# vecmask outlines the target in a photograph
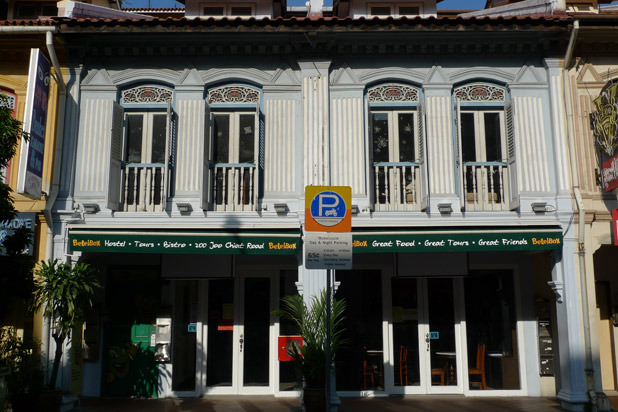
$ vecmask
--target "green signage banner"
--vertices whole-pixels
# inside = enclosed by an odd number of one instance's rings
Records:
[[[70,231],[69,236],[70,250],[85,252],[140,253],[191,254],[227,254],[250,255],[295,255],[300,249],[300,233],[258,233],[244,232],[240,233],[184,232],[157,232],[79,231]]]
[[[523,231],[513,230],[509,231],[491,230],[475,231],[407,232],[353,232],[353,253],[361,253],[408,252],[450,252],[503,251],[557,250],[563,247],[562,231],[558,228],[553,230]]]
[[[241,232],[237,233],[176,231],[172,232],[91,230],[87,231],[71,230],[69,234],[70,250],[85,252],[138,253],[193,254],[282,255],[295,255],[301,251],[300,234],[291,232]],[[558,228],[544,228],[535,230],[499,229],[492,230],[482,229],[477,230],[391,231],[353,231],[353,253],[467,252],[484,251],[514,251],[559,250],[563,245],[562,229]]]

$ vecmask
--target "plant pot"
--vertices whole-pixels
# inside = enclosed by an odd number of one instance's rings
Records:
[[[35,398],[37,410],[35,411],[48,412],[55,412],[59,411],[62,404],[62,394],[61,390],[54,390],[46,389],[36,394]]]
[[[325,412],[325,389],[321,388],[303,388],[303,401],[304,407],[306,412]]]
[[[11,404],[13,412],[56,412],[60,410],[62,399],[62,392],[59,390],[43,390],[42,392],[14,395],[11,401]]]

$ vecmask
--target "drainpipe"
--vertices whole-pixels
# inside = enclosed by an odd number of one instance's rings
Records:
[[[566,126],[570,160],[571,166],[571,176],[573,184],[573,193],[578,213],[578,257],[580,280],[580,286],[582,298],[582,314],[583,320],[585,353],[584,353],[587,390],[593,410],[597,411],[597,398],[594,381],[594,370],[592,362],[592,356],[589,307],[588,297],[587,276],[585,260],[586,254],[586,229],[585,225],[586,213],[581,193],[579,177],[576,169],[577,161],[575,154],[575,134],[573,128],[573,114],[572,107],[567,100],[568,78],[568,69],[573,53],[579,29],[579,21],[575,19],[573,26],[563,65],[563,98],[565,107],[566,119]]]
[[[59,103],[57,116],[58,120],[57,125],[55,151],[52,159],[53,165],[49,195],[43,211],[47,225],[46,255],[46,259],[51,259],[53,255],[54,226],[53,222],[52,209],[55,203],[59,189],[59,180],[63,141],[64,135],[64,121],[66,106],[66,97],[67,91],[54,46],[53,41],[53,31],[46,31],[46,47],[54,68],[56,81],[59,89]],[[43,347],[46,352],[47,360],[51,359],[50,349],[50,324],[48,319],[43,319],[42,342]]]

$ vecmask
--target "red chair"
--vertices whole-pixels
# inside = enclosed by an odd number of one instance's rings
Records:
[[[399,369],[400,385],[403,386],[403,379],[405,375],[405,386],[408,386],[408,373],[407,358],[408,354],[407,347],[403,346],[400,346],[399,363]]]
[[[367,349],[364,345],[362,349],[363,359],[362,365],[363,371],[362,370],[363,376],[363,386],[366,391],[367,387],[367,379],[368,375],[371,379],[371,382],[372,388],[375,387],[374,372],[374,370],[372,366],[368,364],[367,357]]]
[[[470,384],[478,384],[480,389],[483,390],[487,388],[485,370],[485,362],[486,344],[478,344],[477,348],[477,352],[476,367],[469,368]],[[479,376],[481,380],[472,380],[472,375]]]

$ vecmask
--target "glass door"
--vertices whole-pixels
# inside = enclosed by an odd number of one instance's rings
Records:
[[[410,278],[391,278],[391,294],[392,314],[389,340],[392,344],[390,379],[392,393],[410,394],[421,393],[463,393],[462,376],[459,371],[461,363],[461,352],[460,323],[463,319],[458,318],[457,313],[464,313],[460,310],[463,290],[461,280],[453,278]]]
[[[275,295],[273,289],[276,280],[269,276],[248,274],[238,276],[234,279],[218,279],[209,281],[208,292],[208,323],[206,343],[206,383],[205,394],[273,394],[272,373],[274,362],[273,330],[274,326],[271,313],[274,308]]]
[[[429,278],[424,280],[426,287],[426,312],[423,337],[425,345],[423,353],[426,358],[426,373],[429,372],[427,389],[429,393],[443,393],[462,392],[461,375],[459,370],[461,362],[460,357],[459,321],[455,316],[457,305],[460,301],[459,297],[461,293],[460,288],[455,285],[456,280],[452,278]]]

